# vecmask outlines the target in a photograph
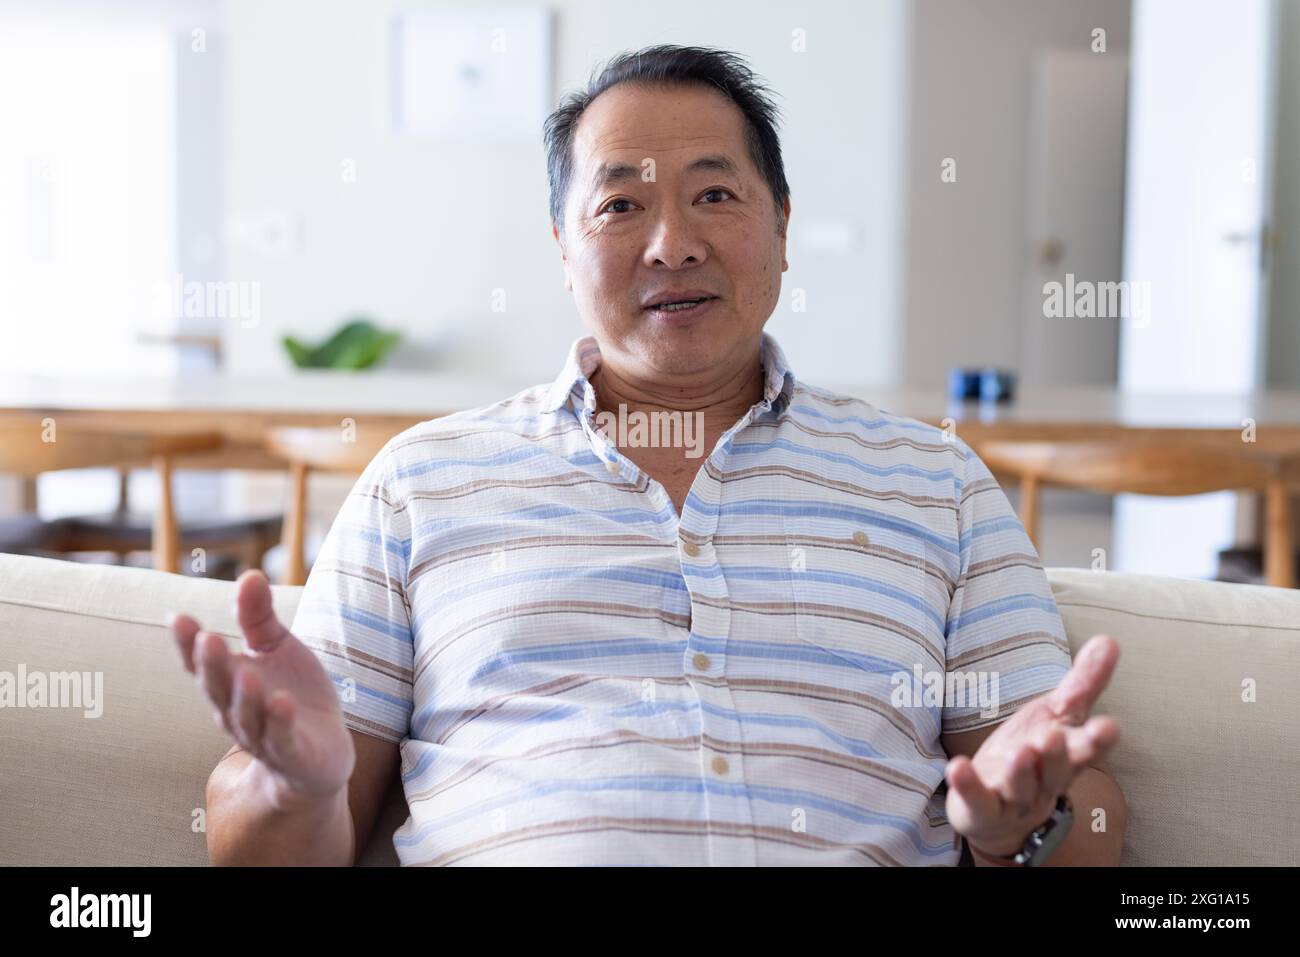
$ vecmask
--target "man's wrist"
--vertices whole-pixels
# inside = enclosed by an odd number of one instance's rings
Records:
[[[281,815],[303,816],[307,818],[326,819],[337,815],[340,802],[346,808],[347,792],[346,784],[334,792],[322,793],[312,793],[294,787],[281,775],[255,758],[245,767],[242,776],[243,786],[260,795],[272,812]]]
[[[1015,860],[1015,852],[1004,855],[991,854],[983,851],[967,840],[967,845],[970,851],[972,859],[977,866],[992,866],[1015,867],[1021,866]]]
[[[973,844],[967,841],[973,861],[980,866],[1038,866],[1056,850],[1068,832],[1073,821],[1073,806],[1068,794],[1061,794],[1052,811],[1044,822],[1030,831],[1021,841],[1019,847],[1009,853],[1003,854],[978,848]]]

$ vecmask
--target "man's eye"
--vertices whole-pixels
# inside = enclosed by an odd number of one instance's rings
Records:
[[[617,210],[613,208],[619,204],[627,204],[631,205],[631,201],[623,198],[610,201],[602,208],[601,212],[623,212],[626,210]],[[729,197],[734,196],[730,191],[724,188],[719,187],[708,190],[702,195],[707,196],[718,193],[724,194]],[[717,203],[706,203],[709,205],[714,205]]]

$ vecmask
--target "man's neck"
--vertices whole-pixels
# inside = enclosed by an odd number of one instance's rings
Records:
[[[756,355],[752,363],[746,363],[725,377],[691,386],[667,387],[657,383],[641,383],[620,374],[619,370],[604,362],[592,375],[590,380],[595,392],[598,410],[618,414],[620,406],[628,411],[651,413],[660,411],[703,412],[706,430],[719,434],[732,426],[763,396],[765,379],[760,356]]]

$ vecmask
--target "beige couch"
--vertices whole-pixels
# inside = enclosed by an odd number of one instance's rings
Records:
[[[206,864],[201,817],[206,777],[229,743],[176,654],[164,622],[171,610],[187,610],[209,628],[237,636],[231,612],[232,584],[148,571],[0,555],[0,671],[103,672],[103,714],[94,720],[73,709],[0,709],[0,865]],[[1119,718],[1124,732],[1110,763],[1128,798],[1129,820],[1124,864],[1300,864],[1300,689],[1300,591],[1067,569],[1048,571],[1074,650],[1096,631],[1113,634],[1123,649],[1119,668],[1100,709]],[[391,834],[407,815],[397,778],[362,864],[396,864]],[[274,598],[282,620],[291,620],[299,589],[279,587]],[[1243,701],[1243,683],[1253,683],[1255,701]]]

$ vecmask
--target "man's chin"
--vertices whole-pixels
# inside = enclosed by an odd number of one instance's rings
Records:
[[[656,358],[655,367],[666,372],[706,369],[735,356],[736,352],[748,347],[749,337],[738,336],[735,325],[719,322],[712,322],[678,327],[658,327],[652,324],[643,327],[638,338],[638,350],[648,360]]]
[[[691,375],[717,368],[720,362],[740,348],[739,344],[714,341],[710,336],[673,334],[658,337],[646,343],[641,350],[643,361],[658,372],[667,375]]]

